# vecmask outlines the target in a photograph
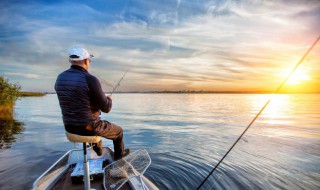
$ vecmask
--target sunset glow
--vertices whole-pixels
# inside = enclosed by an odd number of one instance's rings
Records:
[[[299,70],[299,69],[295,71],[288,80],[288,84],[293,85],[300,84],[305,81],[310,80],[310,78],[303,70]]]
[[[83,1],[79,2],[69,1],[32,1],[32,3],[4,0],[0,7],[0,23],[3,32],[0,33],[0,47],[1,63],[0,74],[11,81],[20,83],[23,91],[52,91],[57,74],[70,67],[67,57],[67,49],[71,46],[80,44],[96,57],[92,62],[90,72],[104,82],[103,87],[106,92],[110,91],[126,70],[130,70],[118,91],[132,92],[159,91],[212,91],[271,92],[275,90],[319,35],[320,27],[320,1],[309,0],[305,1],[294,0],[286,1],[262,1],[248,0],[234,1],[230,0],[172,1]],[[293,75],[286,84],[285,89],[291,92],[320,92],[320,53],[320,46],[318,43],[302,64],[310,70],[302,69]]]

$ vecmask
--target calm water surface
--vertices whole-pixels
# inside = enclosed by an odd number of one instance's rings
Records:
[[[271,95],[217,94],[113,94],[114,104],[112,112],[101,117],[124,127],[125,145],[133,150],[142,149],[147,149],[152,159],[152,163],[145,175],[161,189],[195,189],[215,165]],[[320,95],[277,95],[270,105],[211,177],[202,189],[320,189]],[[43,97],[28,97],[18,100],[15,110],[17,120],[25,123],[23,133],[15,135],[16,140],[5,149],[0,149],[0,190],[13,189],[30,189],[34,180],[69,149],[73,148],[73,144],[67,141],[62,123],[60,110],[56,95],[47,95]],[[112,146],[111,140],[104,140],[104,144]]]

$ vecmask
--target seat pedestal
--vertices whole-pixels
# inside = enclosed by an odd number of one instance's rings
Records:
[[[101,137],[97,136],[82,136],[74,134],[73,134],[66,132],[66,135],[69,141],[72,142],[78,142],[78,143],[82,142],[83,144],[84,163],[84,180],[85,190],[90,190],[90,175],[89,164],[87,154],[87,150],[86,143],[98,143],[101,139]]]

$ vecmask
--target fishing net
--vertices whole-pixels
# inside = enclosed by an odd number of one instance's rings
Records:
[[[107,190],[117,190],[121,188],[131,177],[140,176],[142,176],[151,163],[151,159],[147,151],[145,150],[139,150],[107,166],[104,171],[104,188]]]

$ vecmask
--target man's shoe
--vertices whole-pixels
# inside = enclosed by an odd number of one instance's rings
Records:
[[[123,158],[129,155],[130,153],[130,149],[125,149],[123,155],[122,153],[122,158]]]
[[[130,153],[130,149],[125,149],[122,155],[120,155],[122,156],[118,158],[114,157],[114,161],[120,160],[121,159],[129,155]]]
[[[93,143],[93,149],[99,157],[100,156],[102,155],[102,150],[103,144],[101,139],[98,143]]]

